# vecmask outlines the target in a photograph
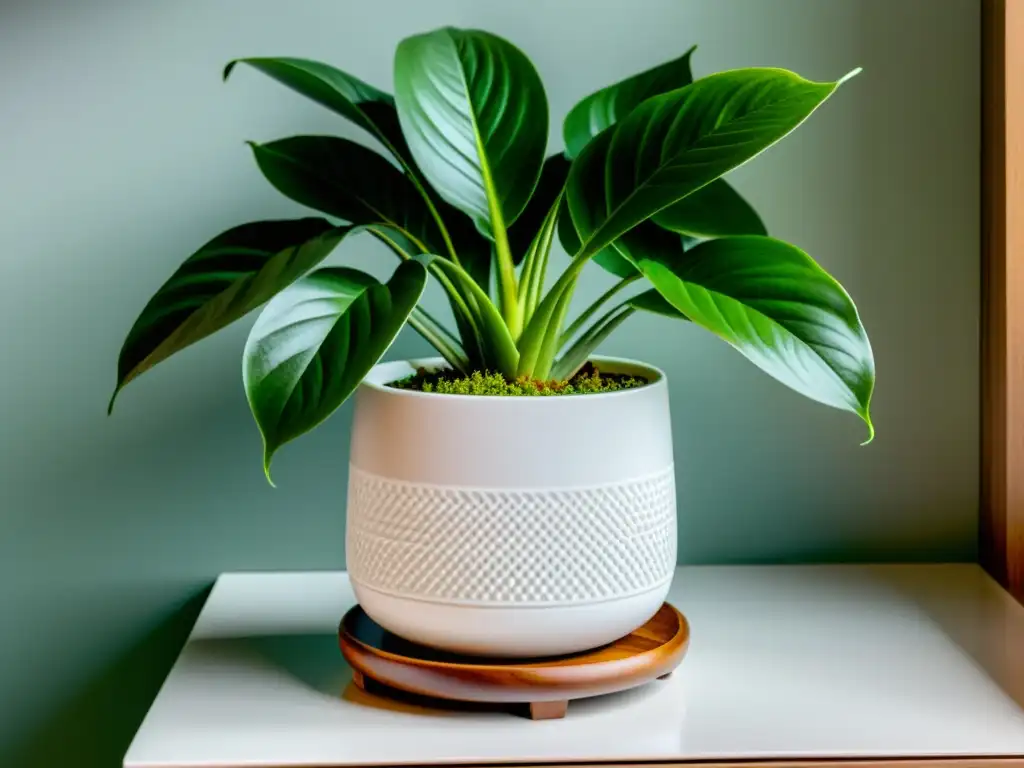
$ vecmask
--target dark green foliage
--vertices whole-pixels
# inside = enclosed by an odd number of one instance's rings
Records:
[[[282,194],[331,218],[254,223],[230,230],[203,246],[159,289],[129,332],[119,359],[117,390],[160,362],[266,304],[243,352],[243,383],[270,457],[278,447],[320,424],[349,397],[407,322],[460,374],[438,373],[403,383],[425,392],[496,396],[537,396],[607,392],[643,385],[641,380],[577,368],[640,309],[716,333],[768,374],[811,399],[856,413],[867,423],[875,369],[870,345],[851,298],[808,254],[770,237],[756,209],[721,177],[781,140],[820,107],[855,71],[837,81],[813,82],[787,70],[759,67],[695,77],[691,67],[692,50],[584,97],[564,118],[565,147],[547,148],[549,107],[540,75],[522,49],[486,31],[444,27],[400,41],[395,56],[393,95],[328,64],[292,57],[242,59],[227,65],[225,77],[240,63],[325,107],[369,134],[381,146],[372,148],[338,136],[297,136],[250,145],[263,176]],[[387,283],[350,269],[313,271],[345,236],[368,231],[401,263]],[[620,280],[585,309],[575,306],[574,291],[590,260]],[[417,306],[426,280],[433,280],[448,301],[455,330]],[[556,237],[573,260],[558,276],[548,274]],[[648,289],[623,298],[620,289],[643,282]]]

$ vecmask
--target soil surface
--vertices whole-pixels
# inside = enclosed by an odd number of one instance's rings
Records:
[[[431,393],[488,396],[543,396],[596,394],[640,387],[647,384],[648,380],[642,377],[613,373],[604,373],[591,363],[587,363],[580,371],[567,381],[545,381],[527,378],[510,380],[500,374],[487,372],[477,372],[464,376],[449,369],[433,370],[421,369],[415,374],[389,384],[393,388]]]

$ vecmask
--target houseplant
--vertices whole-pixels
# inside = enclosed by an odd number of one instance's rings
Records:
[[[693,80],[690,50],[676,59],[589,95],[564,120],[565,150],[546,157],[548,108],[541,80],[527,57],[509,42],[486,32],[446,28],[405,39],[396,48],[394,97],[326,64],[293,58],[252,58],[228,63],[224,77],[244,63],[350,120],[381,144],[383,155],[345,138],[300,136],[250,146],[262,174],[283,194],[330,217],[254,222],[229,230],[200,247],[154,295],[131,329],[120,353],[116,391],[164,359],[264,305],[243,352],[243,383],[264,443],[264,469],[280,446],[318,425],[358,388],[348,501],[347,562],[359,602],[384,626],[417,641],[467,652],[525,655],[568,652],[608,642],[641,624],[662,603],[675,563],[675,499],[665,377],[647,365],[592,356],[601,341],[637,311],[703,327],[727,341],[762,370],[807,397],[858,414],[868,426],[874,368],[870,345],[853,303],[839,284],[797,247],[770,237],[754,209],[721,177],[792,132],[848,78],[817,84],[780,68],[737,69]],[[342,240],[359,233],[375,237],[393,252],[398,264],[387,283],[350,268],[316,268]],[[409,324],[437,350],[437,360],[377,364],[404,324]],[[592,263],[616,275],[616,285],[569,321],[570,303],[581,272]],[[451,308],[454,330],[417,304],[427,280],[437,280]],[[549,255],[556,236],[572,259],[549,281]]]

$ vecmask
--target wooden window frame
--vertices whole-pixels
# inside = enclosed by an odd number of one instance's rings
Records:
[[[982,283],[981,480],[979,557],[982,566],[1018,599],[1024,602],[1024,0],[982,0]]]

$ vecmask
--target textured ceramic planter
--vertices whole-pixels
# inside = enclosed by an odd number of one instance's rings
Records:
[[[427,394],[388,388],[386,384],[414,372],[416,365],[438,365],[440,360],[384,363],[372,371],[357,392],[349,478],[346,544],[348,568],[356,595],[366,612],[381,625],[406,639],[447,650],[494,656],[533,656],[561,654],[596,647],[629,633],[655,613],[668,591],[676,559],[676,505],[667,385],[662,372],[632,361],[605,359],[598,362],[604,370],[643,375],[652,381],[648,386],[619,392],[578,396],[507,398]]]

